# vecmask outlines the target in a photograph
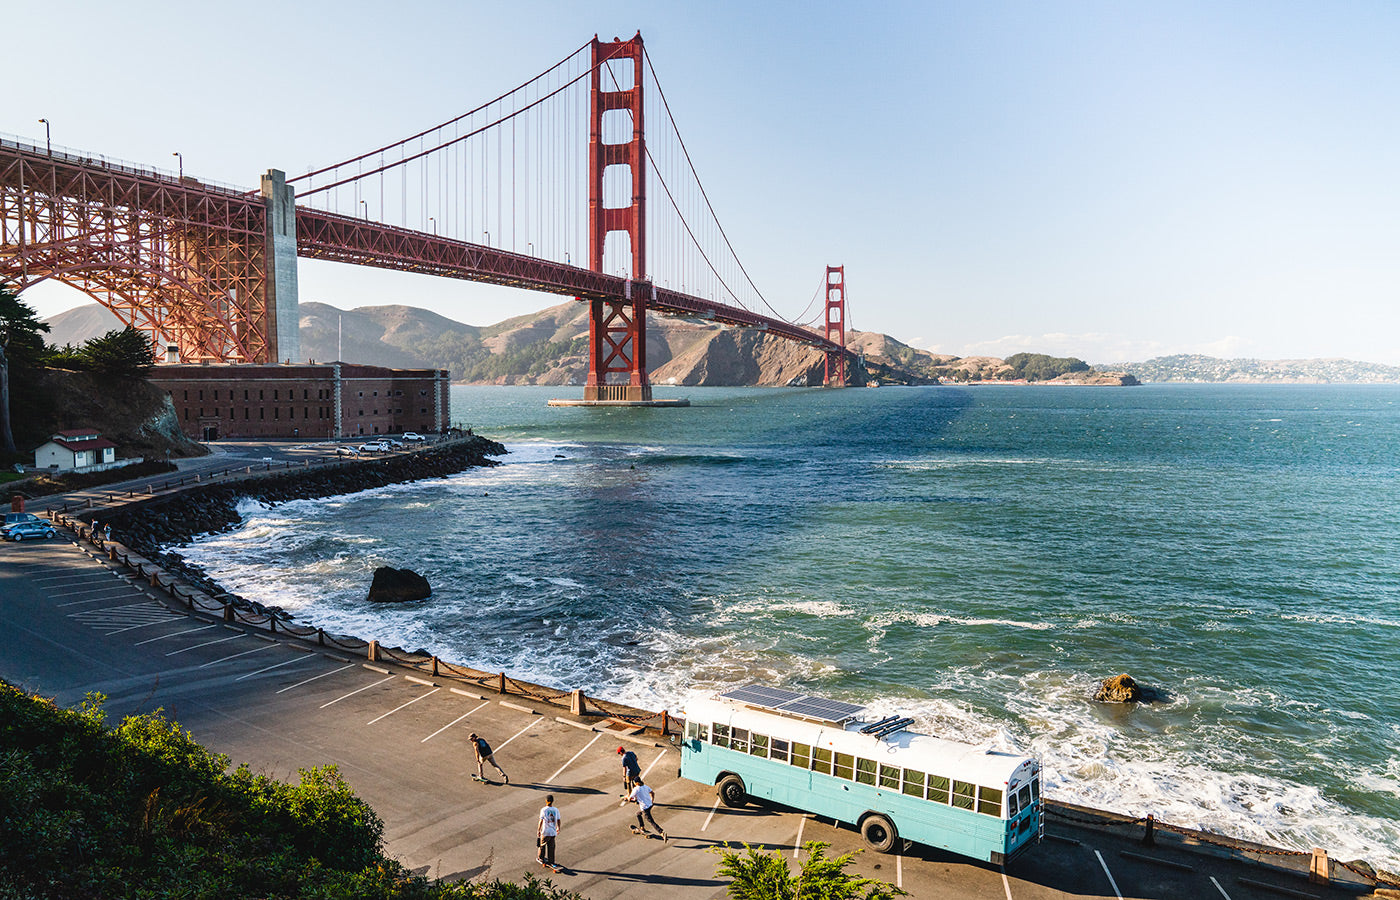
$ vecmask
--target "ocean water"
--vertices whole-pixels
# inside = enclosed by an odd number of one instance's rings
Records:
[[[1150,385],[1132,389],[1009,386],[855,389],[668,389],[693,401],[689,409],[549,409],[544,401],[578,388],[454,387],[452,416],[511,448],[502,466],[432,481],[268,508],[245,501],[242,529],[201,539],[181,552],[235,592],[289,610],[302,621],[527,679],[659,709],[683,710],[688,696],[755,679],[916,716],[922,730],[1041,756],[1048,796],[1295,848],[1326,847],[1337,857],[1400,868],[1400,386]],[[387,564],[423,571],[435,592],[423,603],[388,608],[363,602],[373,568]],[[1089,700],[1099,679],[1123,672],[1168,693],[1167,701],[1129,708]]]

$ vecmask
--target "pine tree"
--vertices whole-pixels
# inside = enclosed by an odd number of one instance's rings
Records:
[[[17,292],[8,285],[0,284],[0,449],[9,454],[16,453],[10,417],[10,373],[12,366],[17,372],[35,369],[41,365],[45,351],[45,343],[41,335],[49,331],[49,325],[39,320],[35,311],[20,300]]]

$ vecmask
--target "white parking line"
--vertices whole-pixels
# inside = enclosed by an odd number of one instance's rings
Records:
[[[99,614],[113,613],[120,610],[130,609],[136,607],[149,607],[153,605],[151,601],[146,600],[136,602],[107,608],[95,612]],[[76,618],[90,617],[94,615],[94,611],[82,611],[66,615],[67,617]]]
[[[1214,876],[1210,876],[1210,879],[1222,896],[1227,900],[1231,900],[1230,896],[1226,892]]]
[[[248,673],[235,679],[235,681],[242,680],[260,674],[264,672],[274,670],[289,665],[309,660],[311,657],[305,656],[301,656]]]
[[[371,725],[406,707],[415,703],[440,690],[440,687],[436,687],[431,690],[377,717],[366,724]]]
[[[48,596],[54,599],[82,596],[90,594],[103,593],[108,593],[131,588],[131,585],[118,583],[118,584],[106,583],[101,587],[88,590],[74,591],[48,592]]]
[[[101,580],[101,574],[115,574],[113,573],[82,573],[80,574],[69,574],[54,576],[48,576],[35,578],[34,582],[39,583],[53,581],[66,581],[71,580],[94,579]]]
[[[510,738],[495,749],[498,750],[503,748],[512,741],[522,735],[531,728],[538,722],[543,720],[540,718],[532,718],[532,721]]]
[[[216,644],[240,639],[247,636],[242,634],[230,637],[195,645],[165,654],[167,657]]]
[[[260,652],[276,646],[272,644],[266,644],[251,650],[235,654],[200,665],[198,668],[205,668],[230,660]]]
[[[185,618],[178,614],[172,614],[164,619],[147,622],[129,626],[105,633],[108,636],[118,634],[127,631],[147,627],[154,625],[168,624],[172,620]]]
[[[895,850],[896,870],[896,881],[895,886],[902,889],[902,852],[898,849]]]
[[[325,672],[284,688],[277,691],[278,694],[285,692],[344,670],[355,666],[356,665],[352,663],[330,671]]]
[[[594,738],[546,780],[546,784],[553,783],[556,778],[575,761],[599,739],[603,736],[601,732],[594,735]]]
[[[799,818],[799,825],[793,851],[793,856],[795,860],[799,857],[802,844],[802,837],[807,817],[804,815]]]
[[[701,830],[705,831],[713,818],[721,800],[717,797],[708,816],[702,826]]]
[[[215,624],[211,624],[203,627],[186,630],[138,642],[132,646],[138,646],[172,637],[193,633],[219,627]]]
[[[490,703],[489,699],[472,710],[449,723],[421,740],[420,743],[425,742],[465,719]]]
[[[1003,867],[1001,872],[1004,889],[1007,900],[1012,900],[1012,897],[1008,879]]]
[[[390,675],[384,678],[343,695],[322,705],[320,708],[323,709],[340,701],[377,685],[385,682],[395,677],[394,675]]]
[[[1123,900],[1122,894],[1117,885],[1100,852],[1096,849],[1094,852],[1100,863],[1118,900]]]
[[[651,772],[660,761],[662,757],[666,755],[667,749],[663,748],[661,752],[651,764],[646,769],[643,774],[643,779],[649,776]]]
[[[107,593],[100,596],[81,601],[76,601],[60,604],[56,604],[56,608],[63,608],[80,605],[88,605],[98,603],[102,603],[114,599],[118,599],[123,596],[132,594],[132,589],[126,589],[119,593]]]

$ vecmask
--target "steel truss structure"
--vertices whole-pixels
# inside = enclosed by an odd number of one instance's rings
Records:
[[[177,347],[180,361],[268,362],[277,360],[275,336],[270,333],[266,295],[265,205],[260,198],[182,178],[0,140],[0,278],[21,290],[50,278],[82,290],[116,314],[121,321],[148,334],[162,358],[168,346]]]

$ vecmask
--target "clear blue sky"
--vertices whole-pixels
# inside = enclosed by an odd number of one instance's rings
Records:
[[[269,166],[294,172],[347,157],[448,118],[536,74],[596,33],[605,38],[641,31],[701,176],[747,268],[780,313],[801,313],[828,263],[846,265],[852,325],[942,353],[1003,355],[1025,349],[1107,363],[1181,352],[1273,358],[1337,356],[1400,365],[1400,2],[1179,2],[675,3],[641,2],[129,3],[14,3],[6,10],[8,92],[0,130],[43,142],[42,116],[51,120],[54,143],[173,170],[177,149],[189,174],[252,188]],[[303,262],[300,294],[345,308],[384,303],[420,305],[477,326],[553,304],[556,298],[458,282]],[[45,316],[88,300],[67,288],[41,286],[25,295]]]

